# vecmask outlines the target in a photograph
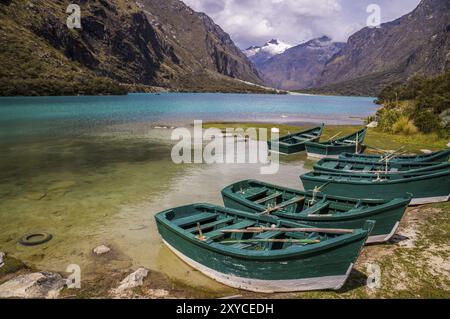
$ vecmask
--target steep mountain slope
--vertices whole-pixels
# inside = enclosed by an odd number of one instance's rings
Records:
[[[49,87],[60,83],[74,87],[74,93],[79,93],[77,87],[93,80],[92,84],[102,81],[112,84],[108,78],[121,83],[171,87],[186,90],[220,90],[222,83],[226,90],[255,89],[231,78],[260,84],[261,80],[253,65],[235,45],[226,33],[204,14],[195,12],[178,0],[147,0],[143,1],[115,0],[80,0],[82,29],[69,29],[66,25],[67,14],[65,9],[73,1],[65,0],[31,0],[27,1],[10,0],[0,2],[0,34],[2,41],[0,57],[4,62],[0,70],[0,83],[21,83],[26,86],[31,80]]]
[[[353,90],[359,90],[358,94],[377,94],[386,85],[395,81],[403,81],[416,74],[432,75],[441,73],[450,67],[450,0],[423,0],[414,11],[394,21],[382,24],[380,28],[364,28],[350,37],[345,48],[328,63],[321,75],[315,83],[315,87],[322,87],[324,91],[337,91],[344,90],[348,93]]]
[[[266,43],[262,46],[252,46],[243,51],[246,56],[252,61],[257,68],[265,62],[271,58],[284,52],[288,49],[292,47],[292,46],[276,39],[272,39],[272,40]]]
[[[277,88],[290,90],[307,88],[311,86],[323,70],[326,63],[337,53],[344,47],[345,43],[340,43],[332,42],[329,37],[323,36],[323,37],[315,39],[291,48],[287,50],[283,53],[275,56],[259,65],[258,69],[264,80],[267,84]]]

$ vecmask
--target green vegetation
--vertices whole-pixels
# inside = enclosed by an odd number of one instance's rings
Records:
[[[450,135],[450,71],[435,77],[426,78],[428,77],[417,76],[411,79],[405,84],[395,83],[386,87],[379,95],[377,103],[384,105],[377,113],[376,117],[379,123],[379,127],[386,132],[409,134],[414,134],[415,128],[422,133],[430,133],[435,132],[444,137]]]

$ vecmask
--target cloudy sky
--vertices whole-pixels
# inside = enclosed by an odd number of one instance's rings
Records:
[[[416,7],[420,0],[182,0],[197,11],[205,12],[210,16],[229,34],[239,47],[245,48],[251,45],[260,45],[273,38],[281,40],[294,45],[310,39],[324,35],[328,35],[337,41],[346,41],[349,35],[366,26],[367,17],[371,14],[366,12],[369,4],[378,4],[381,10],[381,21],[384,22],[393,20],[411,11]]]

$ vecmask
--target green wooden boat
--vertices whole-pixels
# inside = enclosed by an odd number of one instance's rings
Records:
[[[253,180],[244,180],[225,187],[222,191],[223,203],[227,207],[257,214],[264,212],[273,216],[294,221],[316,227],[337,228],[361,228],[368,219],[376,222],[374,227],[366,243],[387,242],[395,233],[410,201],[409,197],[390,200],[356,199],[345,197],[331,196],[326,194],[300,191]],[[273,211],[274,207],[281,207]]]
[[[309,141],[314,142],[319,140],[324,128],[325,124],[305,131],[287,135],[282,137],[280,137],[278,141],[274,140],[267,142],[268,146],[271,151],[276,151],[283,154],[292,154],[304,151],[305,149],[305,142]]]
[[[447,162],[450,158],[450,148],[436,152],[428,154],[408,155],[394,156],[388,161],[393,162]],[[348,159],[362,161],[374,162],[378,162],[382,160],[382,158],[390,154],[388,153],[384,155],[368,154],[341,153],[339,156],[340,159]]]
[[[374,224],[373,220],[369,221],[360,229],[319,229],[268,216],[262,216],[208,204],[194,204],[162,211],[155,216],[158,230],[165,244],[179,257],[188,264],[208,276],[222,283],[236,288],[265,293],[328,289],[340,289],[346,281]]]
[[[412,196],[411,205],[448,201],[450,194],[450,169],[443,170],[408,174],[362,174],[322,172],[312,172],[305,174],[300,177],[303,184],[304,188],[310,190],[321,186],[321,190],[327,194],[339,196],[349,196],[359,198],[373,198],[390,199],[402,197],[409,193]]]
[[[342,159],[333,159],[326,158],[322,159],[314,165],[314,171],[342,173],[353,173],[358,174],[362,173],[397,174],[408,174],[431,171],[446,169],[450,169],[450,162],[437,163],[407,162],[389,162],[385,163],[381,162],[372,162],[352,160]]]
[[[367,147],[363,143],[366,133],[366,127],[364,129],[349,135],[336,139],[331,139],[325,142],[320,143],[316,142],[306,142],[305,145],[306,151],[309,157],[322,158],[338,158],[340,153],[346,152],[363,153]]]

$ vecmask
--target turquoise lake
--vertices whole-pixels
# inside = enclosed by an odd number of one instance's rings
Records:
[[[133,94],[126,96],[71,97],[32,97],[0,98],[0,249],[40,269],[62,271],[70,264],[80,264],[84,278],[113,271],[127,272],[141,265],[172,278],[175,288],[178,282],[206,291],[227,295],[234,294],[233,290],[209,279],[184,264],[162,244],[154,223],[154,214],[165,209],[194,202],[207,202],[222,204],[220,190],[225,186],[238,180],[252,178],[300,189],[299,175],[311,169],[312,164],[304,155],[282,158],[279,173],[272,175],[260,175],[260,164],[195,164],[177,165],[172,162],[170,154],[174,142],[170,140],[172,127],[189,126],[193,120],[297,123],[362,124],[361,119],[375,112],[377,108],[372,98],[310,96],[300,95],[168,94]],[[17,243],[25,233],[44,231],[53,233],[54,239],[43,245],[28,248]],[[106,263],[93,256],[92,249],[102,244],[108,245],[114,252]]]

